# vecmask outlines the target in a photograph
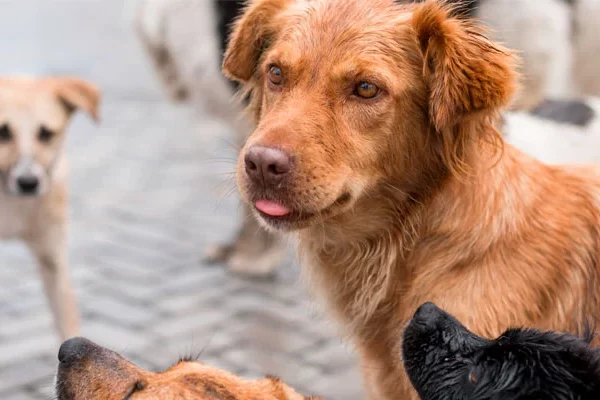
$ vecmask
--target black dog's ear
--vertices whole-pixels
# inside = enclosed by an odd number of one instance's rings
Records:
[[[241,17],[235,25],[226,51],[224,57],[223,66],[223,70],[226,76],[231,79],[242,82],[246,82],[250,80],[254,74],[262,52],[266,45],[277,30],[274,24],[274,17],[287,7],[292,0],[257,0],[251,1]]]

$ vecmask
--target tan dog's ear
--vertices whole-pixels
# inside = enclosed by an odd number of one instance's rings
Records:
[[[517,77],[515,69],[516,59],[510,51],[489,41],[483,34],[482,30],[456,18],[451,16],[452,9],[434,0],[430,0],[415,7],[412,22],[424,60],[424,75],[430,91],[429,100],[429,113],[434,126],[439,132],[452,128],[469,116],[489,116],[508,104],[516,89]]]
[[[232,32],[228,46],[224,56],[223,67],[224,73],[231,79],[243,82],[249,81],[253,76],[262,53],[267,46],[275,33],[275,28],[271,25],[274,17],[284,9],[291,0],[255,0],[250,3],[240,19],[236,23]]]
[[[65,103],[68,108],[72,111],[79,108],[86,111],[96,122],[99,121],[99,106],[101,98],[101,93],[99,89],[90,83],[80,79],[74,78],[50,78],[52,89],[56,96]]]

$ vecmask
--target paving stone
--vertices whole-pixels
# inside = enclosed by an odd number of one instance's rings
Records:
[[[45,355],[54,354],[58,348],[59,342],[53,330],[43,329],[33,335],[13,337],[9,340],[3,340],[0,344],[0,368],[13,365],[19,360]]]
[[[47,359],[36,357],[37,358],[24,359],[7,366],[0,367],[0,393],[9,391],[32,382],[42,380],[42,379],[51,380],[54,373],[56,362],[52,363]]]
[[[50,398],[50,395],[41,396],[32,391],[24,390],[17,391],[13,391],[12,393],[4,393],[0,392],[0,397],[4,400],[37,400],[46,399]]]
[[[144,331],[139,329],[125,328],[105,319],[94,316],[86,319],[82,328],[82,335],[99,344],[114,350],[118,352],[123,351],[132,351],[146,346],[146,344],[151,342],[155,337],[152,332]]]
[[[50,313],[45,312],[33,314],[26,316],[8,318],[10,317],[4,317],[2,323],[0,326],[0,343],[7,340],[15,336],[27,336],[36,332],[45,331],[53,327],[53,321]]]
[[[322,366],[327,372],[332,371],[333,372],[339,369],[343,370],[343,369],[351,367],[355,361],[352,347],[348,344],[344,345],[339,339],[334,338],[326,341],[318,346],[312,348],[304,354],[303,360],[309,363]]]
[[[230,316],[224,313],[219,308],[210,308],[206,309],[200,309],[195,312],[166,318],[160,320],[160,325],[155,327],[152,331],[164,338],[168,338],[174,336],[181,337],[187,335],[190,341],[195,335],[206,334],[211,334],[215,332],[217,326],[223,322],[228,320]]]
[[[115,321],[122,326],[143,326],[147,324],[156,317],[156,313],[152,309],[134,302],[124,300],[115,295],[110,296],[104,295],[97,295],[82,304],[82,309],[93,315],[98,319],[103,319],[109,321]]]

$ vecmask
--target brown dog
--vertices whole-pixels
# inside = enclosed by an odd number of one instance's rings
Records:
[[[182,360],[163,373],[154,373],[142,370],[116,353],[101,347],[83,338],[74,338],[63,343],[59,352],[59,364],[56,379],[56,396],[58,400],[140,400],[144,399],[175,400],[318,400],[314,397],[303,397],[276,377],[270,377],[253,381],[245,380],[225,371],[214,368],[195,361]]]
[[[77,335],[79,330],[79,320],[68,270],[66,252],[66,230],[68,206],[67,194],[67,165],[63,147],[66,127],[75,109],[81,108],[97,120],[100,97],[99,90],[87,82],[73,78],[46,78],[42,79],[4,78],[0,80],[0,239],[20,239],[27,243],[39,262],[39,268],[61,338],[65,339]]]
[[[400,347],[400,331],[420,304],[431,300],[452,313],[477,334],[495,337],[510,326],[528,326],[551,330],[578,332],[587,318],[600,323],[600,286],[598,270],[600,178],[591,168],[548,167],[504,143],[493,124],[498,111],[508,104],[516,88],[513,53],[489,41],[479,29],[452,17],[450,11],[435,1],[403,6],[391,0],[255,0],[237,23],[224,62],[225,73],[243,83],[251,93],[257,127],[239,156],[238,181],[243,198],[255,207],[257,218],[270,227],[287,231],[298,230],[303,264],[349,332],[361,354],[370,399],[395,399],[416,398],[397,357]]]

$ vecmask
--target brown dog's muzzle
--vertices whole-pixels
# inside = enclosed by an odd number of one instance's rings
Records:
[[[100,346],[84,338],[76,337],[66,341],[61,345],[58,356],[59,362],[56,379],[56,397],[60,400],[114,400],[125,398],[124,394],[132,392],[141,376],[139,370],[116,353]]]

